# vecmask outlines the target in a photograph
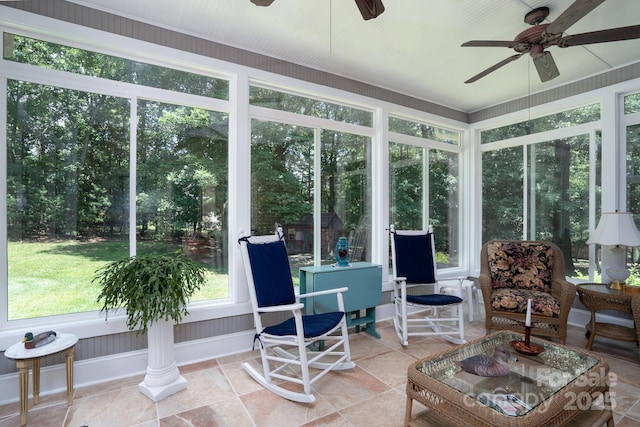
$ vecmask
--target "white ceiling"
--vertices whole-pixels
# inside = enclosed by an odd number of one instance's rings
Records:
[[[512,49],[501,47],[459,47],[468,40],[512,40],[519,33],[530,26],[522,21],[526,12],[536,7],[545,6],[550,7],[550,23],[575,0],[383,0],[386,11],[375,19],[363,20],[354,0],[275,0],[270,7],[259,7],[247,0],[70,0],[76,3],[201,37],[214,41],[336,74],[466,112],[473,112],[483,108],[571,82],[639,61],[640,57],[640,39],[565,48],[549,47],[561,74],[559,78],[541,84],[528,54],[473,83],[465,84],[465,80],[515,53]],[[640,24],[640,0],[608,0],[567,30],[566,35],[618,27]]]

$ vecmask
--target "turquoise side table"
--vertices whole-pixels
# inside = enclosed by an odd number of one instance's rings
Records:
[[[382,289],[382,266],[365,262],[357,262],[345,267],[338,267],[331,265],[300,267],[300,294],[337,288],[345,286],[350,289],[343,294],[345,310],[347,314],[347,326],[356,328],[356,332],[362,330],[377,338],[381,337],[376,330],[375,319],[376,321],[375,310],[381,299]],[[335,294],[306,298],[304,302],[306,313],[313,314],[328,312],[338,310]]]

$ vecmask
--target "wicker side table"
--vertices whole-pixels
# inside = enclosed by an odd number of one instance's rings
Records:
[[[626,313],[632,314],[635,323],[638,322],[640,314],[640,299],[636,298],[639,295],[633,296],[622,291],[609,289],[608,285],[602,284],[587,283],[578,285],[577,289],[580,301],[591,313],[591,317],[590,322],[585,325],[587,330],[588,340],[586,348],[591,349],[596,335],[624,341],[634,342],[638,342],[640,338],[638,331],[634,328],[603,322],[597,322],[596,313],[603,310],[614,310]],[[636,301],[635,310],[632,302],[634,299]]]

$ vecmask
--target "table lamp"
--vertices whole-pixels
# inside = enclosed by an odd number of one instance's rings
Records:
[[[609,212],[603,214],[595,230],[587,241],[587,244],[599,244],[603,246],[612,246],[611,251],[613,252],[618,267],[603,269],[611,280],[610,289],[622,289],[625,281],[629,277],[630,273],[626,266],[626,249],[620,246],[631,247],[640,246],[640,233],[635,224],[632,214],[627,212]]]

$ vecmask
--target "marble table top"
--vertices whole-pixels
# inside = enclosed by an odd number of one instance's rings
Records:
[[[4,355],[9,359],[32,359],[57,353],[67,349],[73,346],[77,343],[78,339],[76,335],[68,333],[57,333],[56,339],[53,341],[45,345],[31,349],[25,349],[23,341],[14,344],[5,351]]]

